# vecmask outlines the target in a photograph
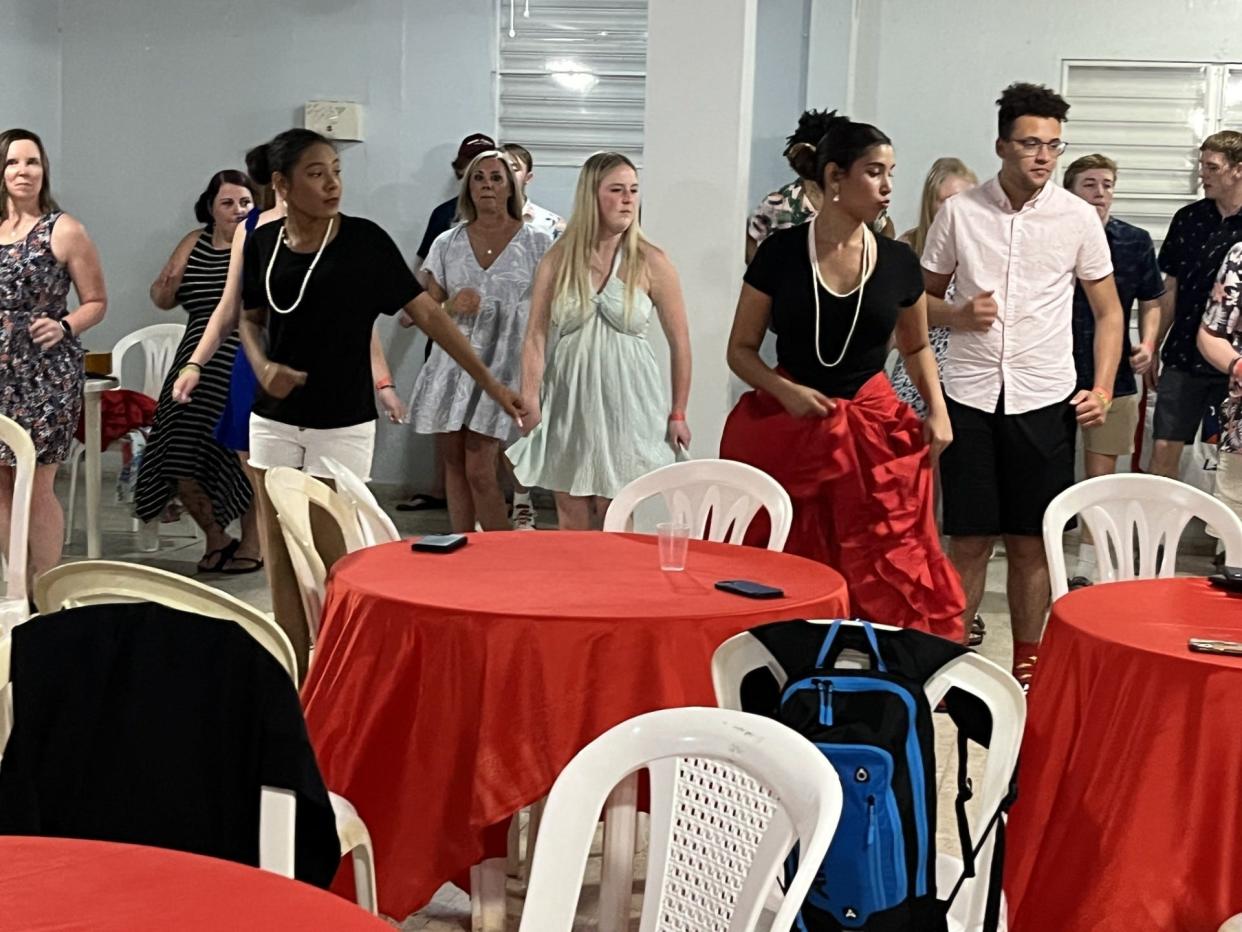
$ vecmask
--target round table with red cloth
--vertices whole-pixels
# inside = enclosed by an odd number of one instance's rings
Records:
[[[368,548],[338,561],[329,580],[319,642],[302,694],[307,723],[328,786],[351,800],[368,826],[374,843],[381,912],[402,918],[427,903],[439,886],[480,861],[511,815],[544,795],[576,752],[616,723],[658,708],[715,704],[710,672],[711,653],[728,637],[757,625],[786,618],[840,616],[848,606],[845,582],[820,562],[755,548],[690,540],[685,572],[660,571],[656,537],[596,532],[495,532],[470,536],[467,547],[447,554],[416,553],[404,541]],[[755,600],[717,591],[715,581],[745,578],[784,589],[784,599]]]
[[[1189,637],[1242,641],[1242,595],[1228,593],[1199,578],[1117,582],[1073,591],[1054,603],[1036,668],[1019,771],[1019,794],[1009,822],[1006,880],[1011,932],[1214,932],[1225,918],[1242,910],[1242,657],[1195,653],[1186,647]]]
[[[77,839],[7,836],[0,838],[0,931],[5,932],[190,932],[272,932],[329,929],[339,932],[381,932],[391,927],[359,907],[331,893],[279,875],[237,863],[166,849]]]

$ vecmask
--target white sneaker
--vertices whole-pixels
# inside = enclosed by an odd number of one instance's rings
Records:
[[[512,505],[511,520],[514,530],[525,531],[531,531],[536,530],[536,524],[537,512],[529,502],[519,502]]]

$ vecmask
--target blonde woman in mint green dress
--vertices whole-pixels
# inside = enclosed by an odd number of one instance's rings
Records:
[[[689,337],[684,302],[675,268],[663,252],[644,238],[637,222],[639,199],[637,173],[631,161],[618,153],[598,153],[587,160],[579,178],[573,214],[564,233],[543,258],[536,273],[522,359],[522,396],[528,405],[521,438],[506,451],[521,484],[554,491],[561,530],[582,530],[600,527],[609,502],[626,484],[652,470],[671,463],[688,449],[691,435],[685,419],[691,372]],[[653,314],[658,318],[670,347],[672,398],[664,390],[655,357],[646,335]],[[554,324],[560,336],[544,371],[549,324]]]

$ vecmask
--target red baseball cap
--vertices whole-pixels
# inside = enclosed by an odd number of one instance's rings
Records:
[[[460,144],[454,164],[456,166],[464,168],[469,161],[482,152],[497,148],[494,140],[485,134],[475,133],[464,138]]]

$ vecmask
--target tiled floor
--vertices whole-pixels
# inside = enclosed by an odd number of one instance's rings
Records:
[[[133,560],[192,576],[203,549],[201,539],[195,536],[188,518],[163,528],[158,552],[144,553],[137,550],[138,542],[121,505],[109,501],[112,484],[105,464],[103,529],[104,555],[110,559]],[[982,611],[989,632],[980,652],[1007,668],[1011,649],[1005,586],[1006,563],[1002,552],[992,559]],[[937,715],[938,827],[938,845],[941,850],[959,850],[953,811],[955,762],[955,737],[947,716]],[[470,928],[469,898],[458,888],[446,884],[425,909],[394,924],[402,929],[454,932]],[[393,490],[377,489],[377,495],[403,534],[448,531],[447,516],[443,511],[406,513],[393,510],[398,499]],[[270,610],[270,600],[263,573],[239,576],[211,575],[200,578],[261,608]],[[1179,555],[1178,572],[1202,575],[1210,572],[1211,544],[1199,530],[1189,536]],[[73,541],[66,549],[66,559],[81,559],[84,555],[84,534],[81,515]],[[516,929],[516,916],[520,911],[520,891],[516,882],[510,882],[510,927]],[[590,915],[593,899],[592,874],[588,871],[588,887],[581,905],[584,917]],[[549,502],[540,511],[540,527],[554,527],[555,516]],[[971,769],[978,781],[979,761],[972,759]],[[1076,543],[1067,539],[1067,551]]]

